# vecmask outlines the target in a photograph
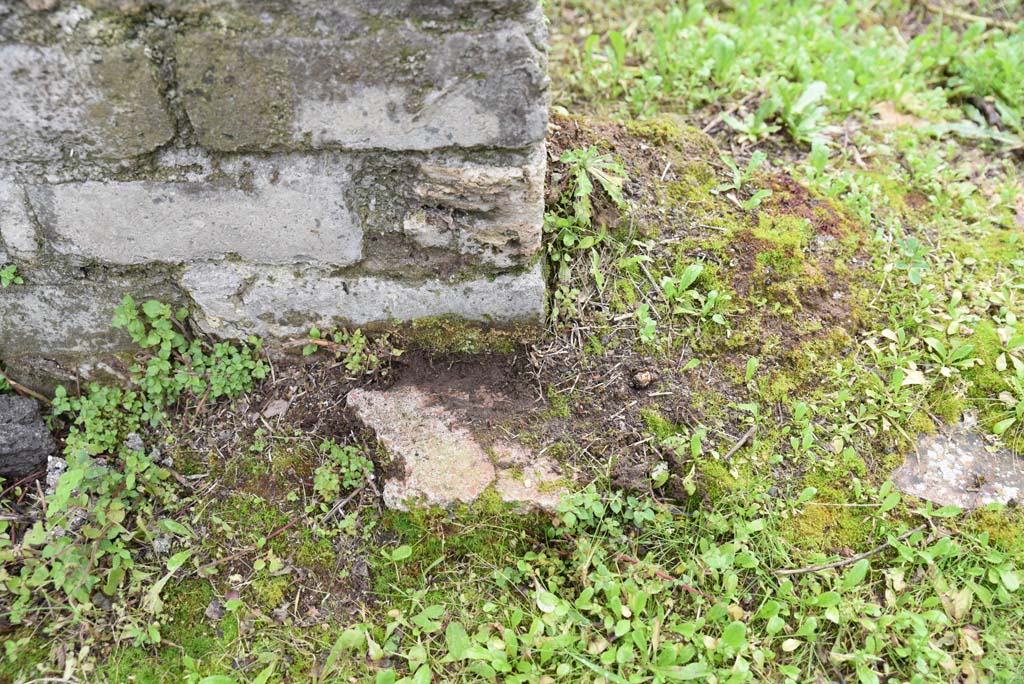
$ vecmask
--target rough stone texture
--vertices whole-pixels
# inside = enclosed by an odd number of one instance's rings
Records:
[[[20,285],[0,290],[0,355],[9,373],[21,383],[39,390],[48,391],[57,383],[127,376],[114,356],[134,349],[127,335],[111,328],[110,322],[125,293],[130,291],[141,300],[152,296],[177,306],[183,303],[180,296],[158,279],[127,277],[100,282],[80,280],[60,285]]]
[[[115,264],[175,263],[235,256],[257,263],[313,261],[334,265],[348,265],[361,259],[362,228],[344,205],[344,189],[349,178],[342,169],[309,168],[314,164],[294,164],[273,166],[272,174],[266,166],[259,169],[266,172],[248,180],[248,188],[238,188],[213,181],[173,183],[146,181],[91,182],[31,187],[29,192],[37,217],[60,253],[82,256]]]
[[[993,447],[974,431],[973,421],[969,419],[962,423],[947,427],[938,433],[921,437],[914,453],[908,454],[903,465],[893,473],[893,481],[901,491],[941,505],[955,505],[967,510],[995,502],[1006,504],[1012,501],[1019,501],[1024,493],[1024,459],[1007,449]]]
[[[419,245],[455,247],[463,254],[475,255],[498,266],[510,266],[534,257],[540,242],[543,222],[543,192],[546,163],[545,150],[542,144],[522,166],[423,163],[413,190],[422,207],[405,217],[404,229]]]
[[[22,187],[11,181],[0,179],[0,245],[4,246],[9,253],[24,258],[30,258],[37,250],[36,234],[28,213],[28,201]]]
[[[475,501],[491,487],[506,502],[524,509],[552,509],[566,492],[559,482],[561,478],[554,464],[534,457],[520,445],[502,442],[486,449],[455,414],[445,409],[439,397],[415,386],[403,386],[384,391],[353,390],[348,394],[347,403],[359,420],[372,430],[391,456],[393,473],[385,478],[383,493],[385,505],[392,509],[403,510],[418,506],[447,508]]]
[[[380,36],[341,42],[295,37],[225,39],[211,34],[190,34],[180,40],[176,52],[185,107],[203,145],[211,150],[232,151],[334,147],[348,149],[429,150],[448,147],[523,147],[542,140],[546,133],[544,58],[521,25],[491,31],[438,34],[401,28]]]
[[[53,438],[41,416],[38,404],[34,400],[12,395],[0,395],[0,479],[17,480],[45,468],[49,456],[55,452],[56,446]]]
[[[529,271],[455,283],[434,280],[412,283],[371,276],[354,277],[332,276],[319,270],[270,269],[227,263],[190,265],[180,280],[197,305],[197,321],[206,332],[224,336],[241,336],[253,334],[275,338],[303,335],[313,323],[325,327],[391,322],[443,315],[454,315],[468,320],[539,323],[545,296],[545,285],[539,264]]]
[[[174,136],[174,126],[158,90],[152,67],[140,45],[129,44],[106,49],[96,48],[71,49],[21,45],[0,45],[0,89],[3,93],[3,104],[0,108],[0,160],[53,160],[65,155],[92,155],[105,158],[121,158],[144,154],[169,141]]]
[[[269,344],[308,331],[309,326],[388,325],[426,316],[450,315],[494,325],[539,324],[546,301],[540,260],[546,159],[546,32],[538,0],[81,0],[0,3],[0,266],[14,262],[26,283],[0,291],[0,360],[28,386],[47,388],[53,379],[88,378],[119,371],[111,356],[126,350],[126,340],[107,326],[124,293],[141,300],[153,296],[190,307],[204,329],[222,336],[261,334]]]

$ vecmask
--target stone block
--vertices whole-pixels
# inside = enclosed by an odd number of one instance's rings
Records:
[[[545,57],[522,24],[475,32],[433,33],[402,26],[348,42],[304,37],[231,38],[205,33],[191,33],[178,41],[176,51],[181,93],[189,118],[203,146],[217,151],[261,151],[278,149],[429,150],[451,147],[476,148],[523,148],[542,140],[546,134]]]
[[[84,281],[80,281],[57,285],[21,285],[0,289],[0,358],[6,359],[23,354],[38,353],[42,350],[57,352],[119,351],[129,347],[130,341],[125,335],[111,328],[110,321],[126,290],[116,286],[101,285]]]
[[[311,324],[329,327],[391,323],[444,315],[497,324],[541,324],[545,310],[545,284],[540,264],[527,271],[455,282],[436,280],[413,282],[374,276],[336,276],[314,269],[256,268],[245,264],[218,263],[189,265],[179,283],[197,305],[197,320],[204,330],[215,335],[241,337],[251,334],[274,338],[286,338],[306,334]]]
[[[86,48],[75,50],[58,46],[0,45],[0,92],[4,96],[0,108],[0,161],[49,161],[67,157],[126,158],[148,153],[167,142],[174,136],[175,128],[162,99],[152,67],[141,46],[131,44],[108,48]]]
[[[364,426],[373,431],[379,443],[389,454],[394,466],[384,480],[382,493],[385,505],[392,509],[405,511],[416,507],[448,507],[475,502],[491,487],[504,502],[523,510],[554,510],[568,492],[559,482],[564,478],[555,464],[532,453],[517,442],[482,440],[474,433],[472,421],[446,405],[454,398],[428,388],[407,385],[394,387],[384,391],[353,389],[346,397],[347,406]]]
[[[111,321],[125,294],[131,294],[138,301],[154,298],[179,307],[187,303],[167,279],[145,275],[107,279],[100,282],[84,279],[44,285],[28,283],[0,290],[0,358],[14,379],[38,391],[48,392],[58,383],[116,378],[127,381],[126,366],[118,357],[137,350],[125,331],[112,328]]]
[[[175,263],[234,257],[261,263],[315,262],[337,266],[351,264],[361,257],[362,228],[346,207],[345,192],[350,177],[343,165],[310,159],[281,159],[237,165],[220,178],[183,182],[133,181],[84,182],[28,188],[33,209],[54,249],[60,253],[114,264]]]

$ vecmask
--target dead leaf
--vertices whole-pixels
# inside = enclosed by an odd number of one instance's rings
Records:
[[[270,402],[267,407],[263,410],[262,415],[268,419],[284,415],[290,406],[290,402],[283,399],[277,399]]]
[[[901,386],[916,385],[926,385],[927,381],[925,376],[920,370],[914,369],[907,369],[905,372],[905,376],[902,382]]]
[[[896,105],[891,102],[882,102],[875,106],[874,110],[878,117],[879,123],[886,128],[915,127],[926,125],[927,121],[918,117],[898,111]]]

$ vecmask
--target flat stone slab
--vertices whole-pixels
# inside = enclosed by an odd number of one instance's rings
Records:
[[[1019,499],[1024,492],[1024,459],[1006,448],[993,448],[978,434],[972,430],[970,421],[947,427],[938,433],[921,437],[918,442],[916,452],[907,455],[905,462],[892,474],[893,483],[902,491],[943,506],[956,505],[966,510],[996,502],[1005,504]]]
[[[361,422],[375,433],[379,442],[387,449],[393,460],[395,472],[384,480],[383,499],[388,508],[405,511],[418,506],[447,508],[475,501],[491,487],[506,502],[528,509],[553,509],[567,490],[558,483],[563,478],[554,463],[536,457],[519,444],[503,441],[485,447],[455,412],[448,411],[439,396],[416,386],[402,386],[383,391],[353,390],[348,394],[347,403]]]

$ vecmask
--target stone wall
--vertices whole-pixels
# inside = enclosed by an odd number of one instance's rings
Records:
[[[112,312],[125,293],[188,306],[204,331],[221,336],[257,334],[273,340],[302,334],[311,326],[373,325],[448,314],[492,324],[535,323],[543,316],[544,288],[539,257],[547,123],[545,31],[538,0],[0,0],[0,263],[15,263],[26,284],[0,290],[0,359],[30,384],[48,375],[89,375],[97,358],[124,348],[125,340],[108,328]]]

